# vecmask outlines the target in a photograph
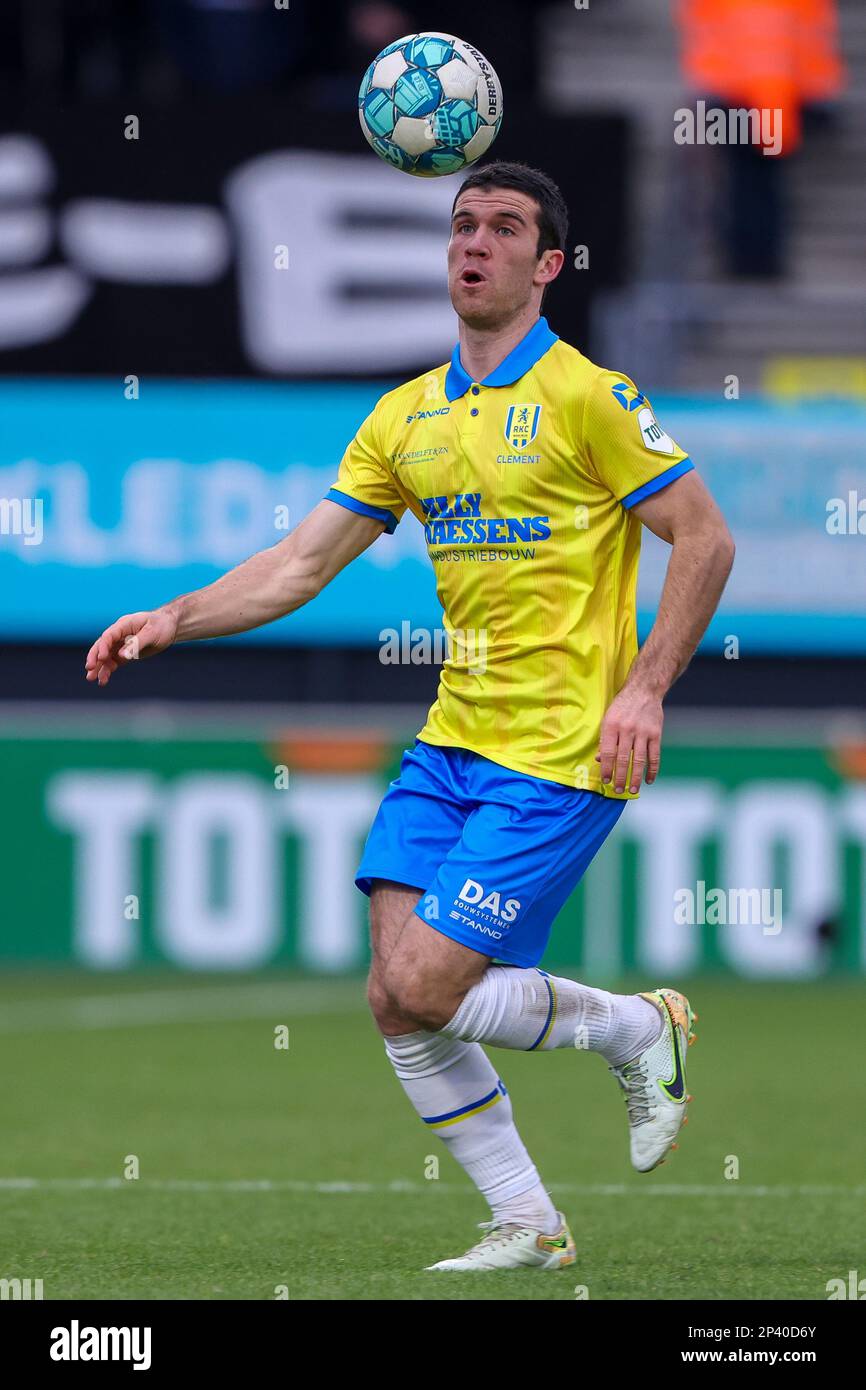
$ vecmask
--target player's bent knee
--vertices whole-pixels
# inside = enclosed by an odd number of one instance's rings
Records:
[[[380,972],[374,963],[367,980],[367,999],[370,1010],[380,1032],[386,1036],[400,1035],[417,1031],[419,1026],[416,1020],[402,1013],[384,987]]]
[[[366,994],[368,1005],[378,1024],[394,1013],[394,1002],[384,988],[380,974],[374,965],[371,969],[368,977]]]
[[[460,1002],[452,997],[453,987],[442,988],[438,981],[423,973],[407,971],[389,962],[382,981],[382,985],[392,1010],[413,1021],[417,1027],[435,1031],[445,1026],[451,1018]]]

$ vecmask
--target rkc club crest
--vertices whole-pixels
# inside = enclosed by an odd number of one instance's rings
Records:
[[[505,436],[510,446],[516,450],[526,450],[536,436],[542,407],[538,404],[519,404],[511,406],[508,410],[505,428]]]

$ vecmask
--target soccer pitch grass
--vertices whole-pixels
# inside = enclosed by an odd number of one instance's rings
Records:
[[[434,1135],[424,1130],[401,1091],[364,1004],[362,982],[288,978],[7,975],[0,986],[0,1025],[6,1096],[0,1176],[1,1278],[43,1279],[44,1299],[273,1299],[284,1285],[290,1299],[575,1299],[577,1285],[596,1299],[825,1299],[827,1280],[866,1270],[866,1126],[866,986],[856,981],[805,985],[721,981],[627,981],[625,989],[669,982],[687,990],[700,1016],[697,1045],[689,1051],[690,1120],[666,1165],[646,1176],[629,1165],[625,1105],[601,1058],[576,1050],[530,1055],[490,1050],[511,1094],[520,1131],[577,1238],[578,1264],[556,1273],[428,1274],[422,1267],[472,1244],[488,1210]],[[439,1180],[424,1178],[428,1154],[439,1157]],[[289,1049],[274,1048],[276,1026],[289,1027]],[[129,1155],[138,1157],[140,1178],[123,1179]],[[739,1161],[739,1180],[725,1179],[731,1155]]]

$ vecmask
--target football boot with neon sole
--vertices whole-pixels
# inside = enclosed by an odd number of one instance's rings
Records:
[[[444,1260],[427,1267],[428,1270],[470,1272],[522,1268],[557,1269],[574,1263],[576,1259],[575,1243],[562,1212],[557,1212],[561,1225],[557,1232],[547,1235],[532,1227],[520,1224],[485,1222],[478,1225],[487,1232],[479,1242],[459,1257]]]
[[[686,1091],[686,1050],[695,1040],[694,1024],[697,1018],[687,998],[675,989],[660,988],[640,995],[659,1009],[663,1023],[659,1038],[635,1058],[620,1066],[609,1067],[625,1095],[630,1133],[631,1162],[638,1171],[647,1172],[664,1163],[667,1152],[678,1147],[676,1140],[681,1126],[687,1122],[687,1104],[692,1098]]]

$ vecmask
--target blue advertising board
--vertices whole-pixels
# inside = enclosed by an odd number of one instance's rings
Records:
[[[30,380],[0,382],[0,637],[17,641],[90,638],[122,612],[152,607],[209,582],[256,551],[279,541],[320,499],[334,480],[344,447],[388,383],[341,384],[141,381],[139,399],[128,399],[124,380]],[[732,636],[753,651],[866,652],[866,461],[866,409],[858,404],[783,405],[759,402],[653,397],[654,412],[666,431],[688,451],[727,516],[739,548],[734,571],[703,648],[719,652]],[[421,528],[408,512],[393,536],[383,536],[313,602],[298,613],[238,640],[298,643],[376,643],[382,629],[406,621],[429,628],[442,623]],[[667,547],[646,533],[641,569],[639,612],[642,634],[648,630],[663,582]]]

